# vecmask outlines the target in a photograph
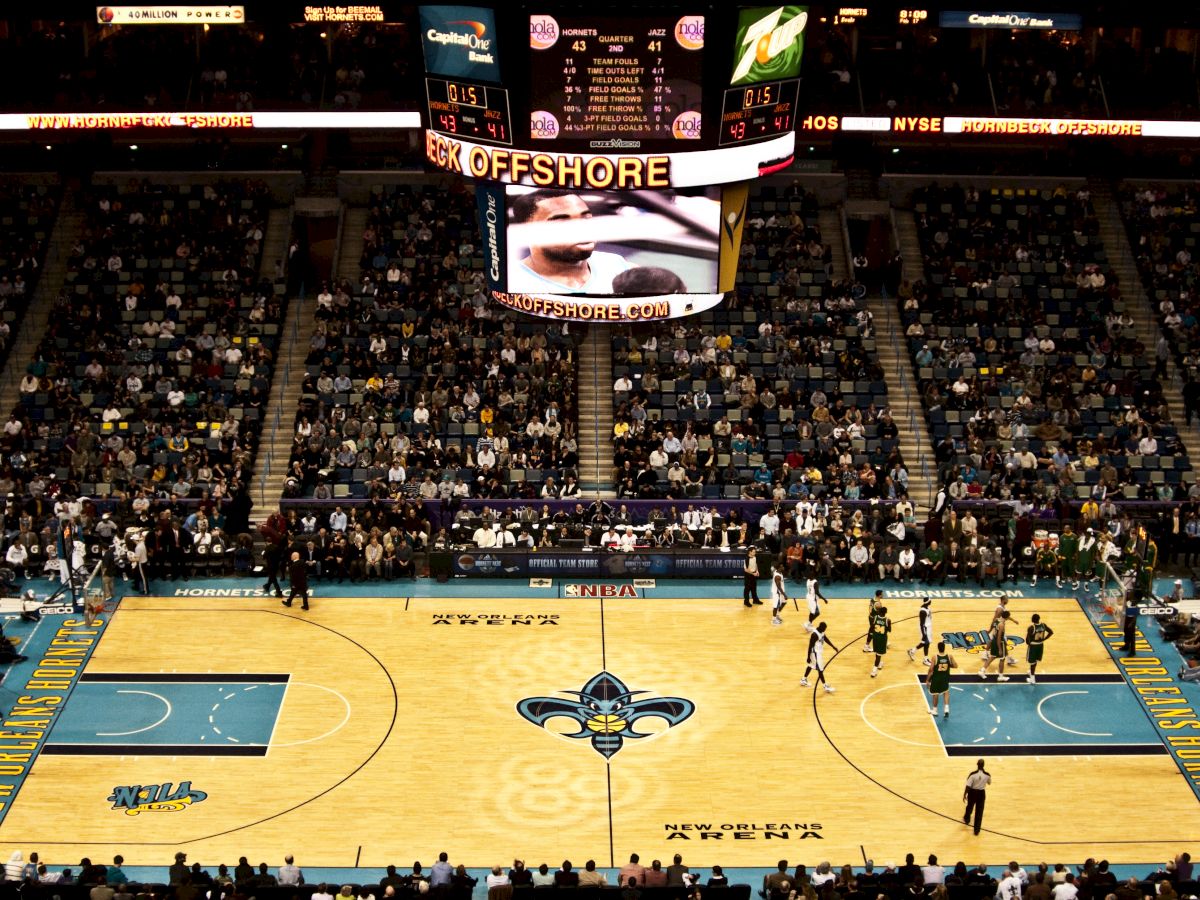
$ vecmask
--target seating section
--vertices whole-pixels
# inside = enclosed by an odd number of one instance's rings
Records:
[[[624,890],[614,885],[567,887],[525,885],[491,889],[493,898],[506,897],[524,900],[568,892],[570,897],[580,900],[620,900]],[[224,893],[217,891],[218,896],[232,897],[246,891],[260,900],[308,900],[322,885],[314,883],[295,886],[262,886],[249,882],[239,882],[236,892],[233,883],[227,886]],[[401,875],[388,884],[378,883],[350,884],[351,896],[358,898],[383,898],[389,888],[394,892],[386,895],[401,900],[415,900],[430,893],[428,886],[419,890],[402,884],[406,876]],[[50,898],[57,896],[64,900],[88,900],[91,885],[57,884],[33,885],[30,890],[31,896]],[[700,895],[710,900],[751,900],[751,886],[746,884],[732,884],[728,886],[699,888]],[[640,892],[648,900],[684,900],[693,896],[692,890],[681,887],[647,887]],[[447,900],[471,900],[475,877],[463,877],[449,887],[436,889]],[[136,896],[163,896],[173,892],[176,888],[163,884],[129,884]],[[19,895],[17,881],[0,888],[0,897],[16,899]],[[979,900],[980,894],[964,893],[955,900]],[[328,892],[336,895],[341,884],[327,884]],[[202,881],[194,886],[206,892],[210,890],[209,883]],[[557,863],[549,868],[552,876],[557,868]]]
[[[1146,499],[1182,498],[1182,476],[1190,467],[1157,382],[1145,364],[1145,355],[1098,236],[1098,224],[1087,192],[941,188],[934,186],[914,196],[928,285],[916,284],[899,299],[908,344],[917,368],[925,406],[937,449],[940,476],[951,481],[950,497],[1073,499],[1091,495]]]
[[[291,496],[360,497],[371,495],[450,497],[558,496],[560,490],[577,491],[575,336],[559,325],[502,311],[487,299],[474,199],[471,193],[405,186],[375,191],[363,240],[360,283],[325,287],[320,291],[286,492]]]
[[[33,297],[45,259],[46,248],[58,204],[58,190],[44,186],[27,186],[15,180],[0,181],[0,367],[4,366],[29,302]]]
[[[1135,188],[1127,186],[1121,193],[1120,205],[1140,274],[1152,303],[1158,311],[1160,328],[1169,340],[1177,361],[1191,382],[1196,380],[1200,366],[1200,324],[1197,320],[1200,304],[1196,297],[1196,288],[1200,280],[1200,258],[1195,258],[1197,238],[1200,233],[1200,214],[1194,197],[1187,191],[1169,192],[1159,187]]]
[[[758,188],[751,197],[735,299],[697,318],[614,335],[615,477],[621,496],[734,498],[895,497],[905,486],[888,483],[889,472],[901,464],[894,426],[887,411],[887,391],[874,349],[874,329],[862,286],[830,279],[829,252],[818,227],[816,199],[796,187],[777,189],[769,185]]]
[[[223,497],[248,480],[261,429],[261,417],[286,304],[282,286],[256,280],[266,212],[265,188],[252,183],[223,183],[206,186],[153,187],[147,184],[128,190],[101,187],[80,201],[87,217],[82,237],[71,251],[66,286],[21,387],[21,401],[14,414],[25,423],[18,436],[27,459],[16,474],[17,489],[45,490],[46,480],[56,480],[66,493],[101,498],[142,493],[165,498]]]

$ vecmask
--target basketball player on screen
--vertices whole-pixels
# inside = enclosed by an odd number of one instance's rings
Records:
[[[581,241],[571,244],[545,244],[529,247],[529,254],[510,275],[509,290],[535,292],[605,294],[613,293],[613,280],[632,266],[619,254],[595,250],[595,241]],[[576,193],[556,190],[535,190],[512,198],[509,203],[513,224],[538,223],[568,223],[592,218],[592,212],[586,201]]]

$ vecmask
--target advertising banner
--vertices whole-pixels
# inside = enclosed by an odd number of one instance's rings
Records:
[[[804,46],[804,31],[808,18],[808,7],[786,5],[773,7],[758,7],[740,10],[734,48],[735,67],[729,84],[740,85],[799,77]]]
[[[480,226],[483,243],[485,263],[484,267],[490,291],[505,291],[507,279],[506,259],[505,194],[504,189],[498,185],[478,184],[476,188],[476,196]]]
[[[243,5],[227,6],[168,5],[164,6],[100,6],[96,8],[98,25],[120,25],[143,24],[149,25],[180,24],[190,25],[241,24],[245,22],[245,10]]]
[[[500,81],[494,14],[492,10],[473,6],[420,6],[419,13],[426,72],[436,74],[496,82]]]
[[[725,186],[722,191],[721,231],[720,238],[720,272],[719,291],[728,292],[735,290],[735,282],[740,260],[739,254],[747,208],[749,183],[740,183]]]
[[[709,577],[733,577],[741,575],[745,562],[745,552],[695,552],[667,553],[655,552],[613,553],[609,552],[507,551],[463,550],[454,555],[452,570],[455,577],[578,577],[582,578]]]
[[[1045,30],[1082,31],[1082,15],[1077,13],[988,11],[950,10],[939,13],[939,25],[943,28]]]

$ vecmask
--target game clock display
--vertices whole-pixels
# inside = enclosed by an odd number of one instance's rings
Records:
[[[728,89],[725,93],[719,145],[724,146],[751,142],[789,132],[794,129],[799,80],[793,79]]]
[[[471,140],[507,145],[513,144],[507,90],[458,80],[426,77],[430,129],[435,131]]]

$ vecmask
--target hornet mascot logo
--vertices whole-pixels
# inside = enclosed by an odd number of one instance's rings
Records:
[[[632,699],[648,691],[630,691],[619,679],[607,672],[599,672],[579,691],[561,691],[576,696],[576,700],[547,697],[526,698],[517,704],[518,713],[533,724],[544,727],[549,720],[561,717],[569,719],[579,725],[579,731],[562,735],[574,739],[590,739],[592,747],[608,760],[622,748],[625,740],[650,737],[654,734],[638,732],[633,727],[638,720],[652,717],[662,719],[670,728],[679,725],[694,713],[695,705],[692,701],[677,697],[663,697],[651,699]]]

